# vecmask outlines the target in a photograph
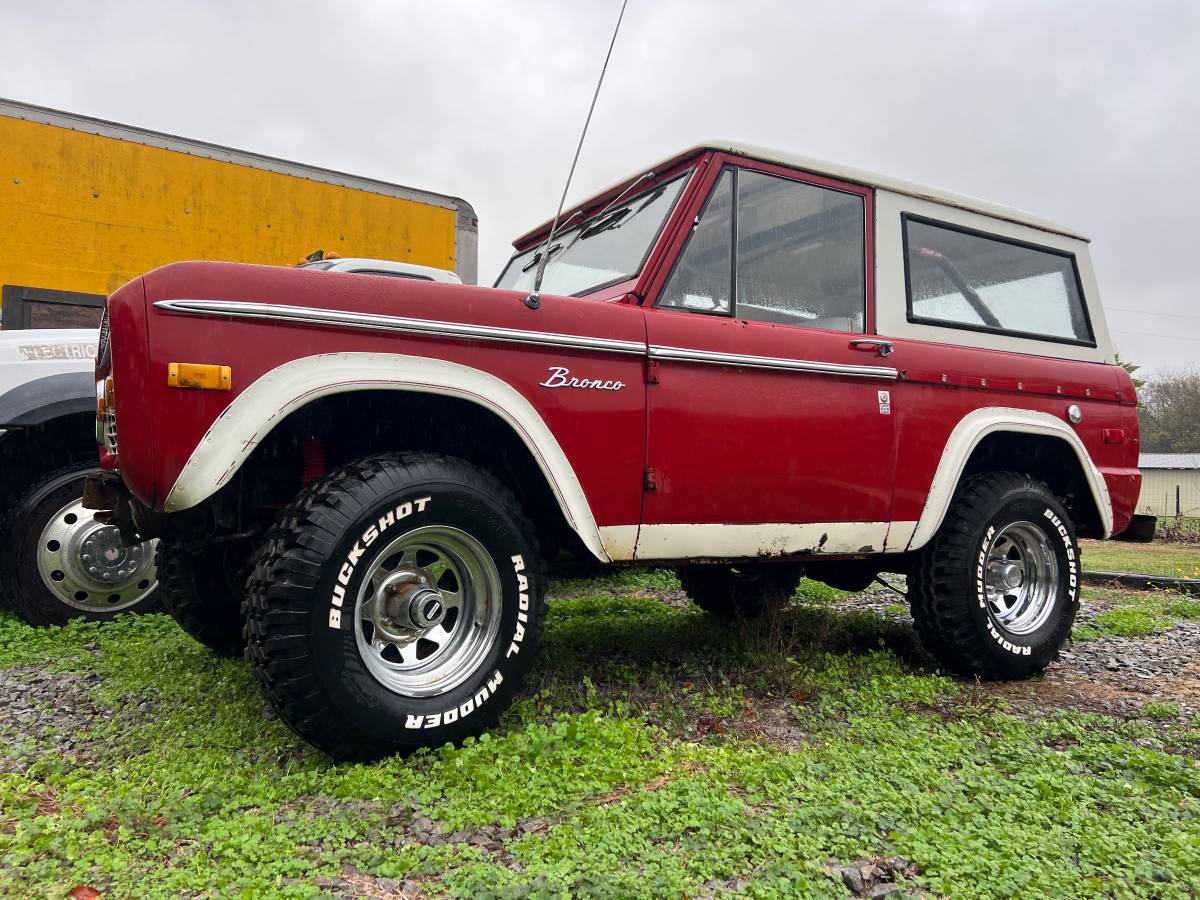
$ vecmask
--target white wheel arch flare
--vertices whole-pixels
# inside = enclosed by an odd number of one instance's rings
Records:
[[[1065,422],[1047,413],[1008,407],[987,407],[973,411],[962,418],[950,434],[945,446],[920,517],[906,549],[915,550],[927,543],[940,527],[969,458],[981,441],[989,434],[1000,432],[1020,433],[1044,436],[1065,441],[1075,453],[1099,513],[1104,537],[1112,536],[1113,516],[1111,499],[1103,476],[1092,460],[1081,439]]]
[[[321,397],[363,390],[392,390],[443,395],[466,399],[495,413],[513,429],[534,456],[567,521],[599,561],[610,561],[581,485],[561,446],[529,401],[507,382],[480,370],[436,358],[383,353],[343,352],[298,358],[269,371],[240,393],[209,429],[178,476],[165,501],[164,512],[173,513],[197,506],[226,484],[272,429],[296,410]]]
[[[1107,486],[1079,437],[1066,423],[1047,413],[1007,407],[987,407],[968,413],[950,433],[918,522],[759,523],[733,526],[707,523],[640,526],[636,523],[598,527],[577,476],[561,446],[532,404],[507,382],[481,370],[435,358],[384,353],[342,352],[298,358],[269,371],[240,393],[211,426],[176,479],[164,505],[170,514],[197,506],[225,485],[274,427],[299,408],[321,397],[361,390],[393,390],[464,398],[495,413],[513,429],[537,462],[570,527],[598,560],[725,558],[799,552],[852,553],[859,547],[872,544],[888,554],[921,548],[939,529],[971,453],[987,435],[998,432],[1028,433],[1063,440],[1074,451],[1099,513],[1105,538],[1112,534],[1113,514]]]

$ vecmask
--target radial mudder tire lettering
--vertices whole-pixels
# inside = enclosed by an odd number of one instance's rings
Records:
[[[1064,506],[1041,481],[1014,473],[990,473],[973,476],[962,483],[937,534],[922,551],[909,579],[909,595],[915,623],[923,644],[946,668],[959,673],[997,680],[1023,678],[1039,673],[1051,662],[1069,636],[1078,607],[1079,559],[1074,526]]]
[[[489,474],[461,460],[440,455],[388,453],[348,464],[309,486],[276,523],[250,577],[245,605],[248,642],[246,655],[281,718],[311,742],[341,759],[367,759],[463,739],[492,725],[507,706],[534,656],[545,616],[545,582],[532,528],[511,493]]]

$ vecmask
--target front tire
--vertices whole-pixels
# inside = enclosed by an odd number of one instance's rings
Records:
[[[545,580],[532,529],[511,493],[489,474],[460,459],[433,454],[388,453],[348,464],[309,486],[280,518],[250,578],[245,606],[249,642],[246,653],[279,716],[308,741],[338,758],[364,760],[465,739],[492,725],[509,704],[533,658],[545,617]]]
[[[115,526],[96,523],[93,512],[82,507],[83,479],[96,469],[92,464],[75,462],[39,478],[17,499],[3,528],[3,543],[10,550],[0,555],[0,576],[6,585],[10,607],[28,624],[39,626],[63,625],[74,619],[107,620],[122,612],[145,613],[158,606],[153,544],[125,547]]]
[[[920,552],[918,562],[909,576],[909,592],[914,620],[923,644],[942,665],[955,672],[995,680],[1023,679],[1041,672],[1053,660],[1069,636],[1078,607],[1079,557],[1074,525],[1064,507],[1043,482],[1017,473],[989,473],[970,477],[960,487],[937,534]]]

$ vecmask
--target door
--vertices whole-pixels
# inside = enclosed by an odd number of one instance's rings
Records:
[[[886,345],[869,335],[871,303],[870,191],[766,165],[735,165],[728,161],[710,176],[714,182],[672,267],[653,284],[646,316],[651,361],[648,400],[647,484],[637,557],[651,559],[778,555],[797,553],[867,553],[882,551],[891,514],[894,452],[891,393],[897,373],[884,356]]]

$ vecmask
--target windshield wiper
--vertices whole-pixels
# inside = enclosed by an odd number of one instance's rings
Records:
[[[620,227],[622,221],[630,212],[630,207],[625,207],[609,214],[599,221],[589,220],[591,224],[585,223],[580,229],[577,240],[585,240],[597,234]]]
[[[538,250],[521,270],[523,273],[528,271],[539,264],[542,258],[542,251]],[[563,249],[561,244],[555,244],[544,251],[547,259],[555,253]]]

